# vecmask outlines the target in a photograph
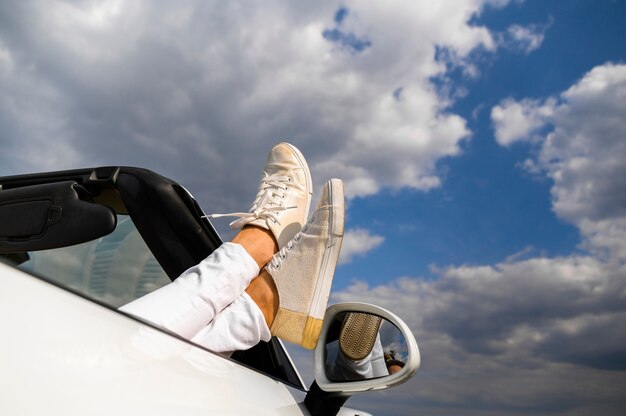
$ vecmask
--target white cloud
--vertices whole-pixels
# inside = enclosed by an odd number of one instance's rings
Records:
[[[622,162],[626,156],[626,107],[623,102],[626,97],[626,65],[606,64],[595,68],[588,73],[578,82],[561,95],[563,102],[558,108],[551,121],[555,127],[554,132],[547,136],[541,150],[540,162],[554,182],[552,190],[555,212],[560,216],[576,224],[582,224],[583,220],[598,221],[626,218],[626,165]]]
[[[499,144],[507,147],[518,141],[528,141],[533,139],[533,134],[546,125],[550,116],[553,114],[554,110],[555,101],[551,99],[542,102],[538,100],[525,99],[519,102],[509,98],[504,100],[498,105],[492,108],[491,113],[491,119],[494,125],[496,139]]]
[[[267,149],[274,143],[287,138],[303,149],[319,185],[330,175],[344,178],[348,196],[375,194],[381,187],[427,189],[441,185],[435,165],[441,158],[460,154],[459,143],[470,135],[464,119],[450,112],[454,97],[434,84],[431,78],[446,75],[446,63],[436,59],[435,49],[446,51],[458,64],[471,66],[467,56],[478,47],[493,51],[496,46],[488,29],[468,23],[490,2],[467,0],[456,2],[375,2],[357,1],[311,4],[235,2],[217,5],[195,0],[172,3],[102,1],[90,2],[47,2],[34,0],[0,5],[1,75],[4,87],[1,96],[2,145],[11,152],[3,152],[1,174],[105,164],[128,164],[149,167],[184,183],[210,211],[239,210],[246,207]],[[338,43],[365,40],[363,50],[340,47]],[[349,10],[339,26],[333,17],[340,6]],[[322,36],[325,30],[340,30],[337,40]]]
[[[340,258],[340,263],[349,263],[354,257],[363,255],[381,245],[384,241],[384,237],[372,234],[367,230],[359,228],[345,231]]]
[[[492,109],[492,118],[498,143],[505,146],[519,140],[534,140],[540,142],[540,151],[537,160],[529,159],[523,163],[536,171],[543,170],[553,182],[552,190],[553,208],[558,216],[576,225],[582,231],[586,250],[609,250],[608,255],[626,258],[626,244],[623,236],[626,231],[626,166],[623,161],[626,157],[626,108],[623,104],[626,96],[626,66],[608,63],[594,68],[571,87],[556,98],[552,97],[545,100],[534,100],[526,99],[519,101],[508,99]],[[545,126],[549,127],[550,133],[541,135],[538,131]]]
[[[504,101],[495,112],[496,131],[509,132],[498,139],[502,145],[534,136],[539,148],[539,156],[529,162],[552,180],[553,208],[556,214],[577,226],[581,234],[583,252],[555,258],[527,257],[533,253],[531,246],[513,255],[500,264],[477,266],[452,266],[433,270],[439,278],[432,280],[405,277],[373,288],[360,281],[333,296],[334,301],[365,301],[383,306],[402,316],[414,331],[423,357],[423,366],[409,389],[390,392],[395,403],[426,403],[421,411],[438,411],[437,405],[430,408],[428,403],[445,403],[456,408],[470,407],[475,414],[499,414],[505,409],[532,415],[550,409],[553,414],[619,414],[626,404],[623,394],[626,384],[626,202],[626,172],[623,162],[626,158],[626,65],[605,64],[591,70],[557,99]],[[549,124],[551,131],[541,137],[540,126]],[[370,409],[376,409],[374,401],[366,401]]]
[[[472,266],[450,267],[439,271],[439,279],[427,281],[413,278],[401,278],[387,284],[373,287],[357,282],[344,291],[333,294],[333,301],[362,301],[380,305],[402,316],[412,329],[418,341],[423,359],[422,369],[406,389],[390,392],[385,402],[401,403],[410,401],[421,410],[427,409],[430,403],[467,407],[480,415],[496,406],[532,414],[548,406],[555,412],[582,411],[602,405],[598,395],[614,403],[624,403],[620,390],[612,389],[615,384],[625,387],[624,373],[626,328],[626,282],[623,278],[626,267],[617,268],[586,255],[550,259],[538,258],[492,266]],[[373,399],[365,402],[373,412],[377,407]],[[617,414],[609,409],[606,414]]]
[[[486,3],[488,5],[497,8],[501,8],[506,6],[510,3],[522,3],[526,0],[487,0]]]
[[[543,42],[545,36],[545,32],[550,24],[544,26],[534,25],[523,26],[514,24],[507,29],[503,42],[505,47],[522,50],[524,53],[528,54],[540,47]]]
[[[528,24],[526,25],[512,24],[503,32],[494,33],[495,45],[499,48],[527,55],[540,48],[543,43],[547,31],[553,23],[553,19],[551,17],[545,24]]]

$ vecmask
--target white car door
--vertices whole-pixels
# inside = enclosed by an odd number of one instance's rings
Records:
[[[177,337],[6,265],[0,263],[0,331],[2,338],[0,345],[0,415],[18,415],[62,414],[67,415],[210,415],[302,415],[306,413],[281,382],[203,349]]]

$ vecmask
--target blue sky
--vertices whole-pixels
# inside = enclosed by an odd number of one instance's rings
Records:
[[[467,88],[467,95],[457,100],[449,110],[466,118],[473,135],[462,146],[462,156],[441,159],[437,164],[444,180],[443,186],[428,192],[410,191],[384,191],[375,196],[356,200],[350,213],[350,224],[369,229],[386,238],[384,246],[369,255],[384,257],[383,261],[357,261],[342,267],[338,287],[355,275],[376,282],[403,275],[431,277],[429,265],[466,264],[488,264],[504,261],[507,257],[526,250],[528,254],[552,256],[565,255],[576,251],[580,238],[577,228],[554,215],[550,195],[551,182],[547,178],[529,174],[518,166],[535,150],[532,145],[522,144],[507,148],[500,147],[494,139],[489,109],[505,98],[545,97],[563,91],[594,66],[609,62],[622,62],[626,57],[626,44],[618,40],[626,38],[626,28],[621,22],[626,15],[623,3],[608,1],[570,1],[542,2],[533,1],[514,4],[502,9],[490,9],[472,21],[502,32],[512,24],[545,26],[545,37],[539,48],[527,54],[516,50],[504,50],[494,54],[477,51],[477,59],[484,64],[479,77],[470,80],[458,71],[453,71],[451,78],[456,88]]]
[[[370,301],[398,313],[413,330],[423,353],[423,367],[413,380],[396,389],[354,397],[349,404],[375,414],[620,414],[626,383],[626,169],[626,3],[622,1],[459,0],[455,2],[386,2],[348,1],[311,4],[183,1],[172,4],[108,1],[51,3],[36,0],[0,5],[0,175],[104,165],[134,165],[152,169],[185,184],[208,212],[236,212],[249,206],[268,147],[287,138],[300,148],[309,160],[317,189],[329,176],[344,178],[348,196],[347,233],[333,288],[332,301]],[[299,365],[310,379],[310,355],[293,347]],[[216,223],[226,239],[230,234],[224,221]]]

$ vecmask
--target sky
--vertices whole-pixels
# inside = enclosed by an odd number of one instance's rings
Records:
[[[299,147],[308,159],[317,190],[330,176],[344,179],[347,197],[347,230],[330,301],[365,301],[387,308],[406,320],[421,347],[422,367],[413,379],[398,388],[353,396],[347,404],[377,415],[502,415],[535,414],[558,415],[622,414],[626,401],[626,135],[626,2],[617,0],[519,0],[264,2],[37,1],[0,2],[0,175],[111,165],[130,165],[152,169],[185,185],[207,213],[241,211],[251,204],[268,148],[285,139]],[[310,382],[311,354],[289,347]],[[231,235],[225,221],[215,223],[225,239]]]

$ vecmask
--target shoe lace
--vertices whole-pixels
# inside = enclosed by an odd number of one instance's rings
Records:
[[[302,235],[307,231],[311,218],[292,239],[271,258],[269,263],[272,268],[279,268],[283,260],[287,259],[288,252],[292,251],[296,244],[302,239]]]
[[[202,216],[208,218],[217,218],[229,216],[235,216],[240,218],[230,223],[230,227],[234,229],[240,228],[258,219],[270,220],[274,223],[280,224],[277,215],[280,211],[296,208],[296,206],[284,207],[281,200],[285,198],[285,193],[289,188],[288,182],[291,182],[291,178],[287,176],[277,175],[270,175],[264,173],[257,195],[249,212],[239,212],[220,214],[213,214]]]

